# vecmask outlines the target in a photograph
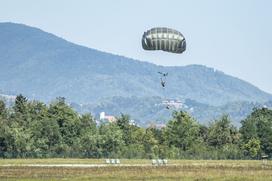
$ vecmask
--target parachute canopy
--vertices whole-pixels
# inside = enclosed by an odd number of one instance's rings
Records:
[[[144,33],[142,39],[142,45],[143,49],[148,50],[160,50],[168,52],[177,53],[181,53],[185,51],[186,49],[186,42],[184,36],[179,32],[173,29],[162,27],[156,27],[158,28],[153,28],[145,32]]]

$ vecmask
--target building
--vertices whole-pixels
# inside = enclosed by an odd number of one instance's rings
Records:
[[[110,115],[106,115],[105,112],[101,112],[100,115],[99,121],[100,119],[101,123],[102,121],[112,123],[116,122],[117,120],[114,116]]]

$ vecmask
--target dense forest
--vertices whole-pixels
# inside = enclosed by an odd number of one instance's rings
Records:
[[[66,157],[93,158],[152,158],[185,159],[259,159],[264,155],[272,156],[272,110],[265,108],[253,109],[251,114],[245,119],[241,121],[241,126],[239,129],[233,125],[228,115],[223,115],[219,118],[211,121],[208,125],[202,125],[185,111],[174,111],[172,117],[163,128],[157,128],[153,126],[146,128],[139,127],[129,122],[130,118],[129,115],[121,114],[114,123],[106,123],[96,124],[94,117],[90,114],[80,114],[75,111],[66,103],[64,98],[58,98],[48,105],[38,101],[28,101],[26,97],[18,95],[13,106],[8,108],[4,101],[0,101],[0,157],[5,158],[31,158]]]

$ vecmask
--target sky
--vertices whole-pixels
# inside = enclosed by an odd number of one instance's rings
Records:
[[[10,22],[21,23],[39,28],[75,43],[99,50],[161,65],[170,66],[181,66],[193,64],[199,64],[211,67],[247,81],[267,92],[272,93],[272,0],[266,0],[174,0],[68,0],[46,0],[42,1],[32,0],[0,0],[0,22]],[[141,46],[141,39],[143,32],[153,27],[169,27],[178,30],[185,36],[187,44],[187,50],[182,54],[176,54],[159,51],[144,51]]]

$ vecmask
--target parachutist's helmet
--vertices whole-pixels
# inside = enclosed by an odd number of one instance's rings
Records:
[[[177,53],[183,53],[186,49],[186,42],[184,36],[179,32],[169,28],[159,27],[157,28],[153,28],[145,32],[144,33],[142,39],[142,45],[143,49],[148,50],[160,50],[168,52]]]

